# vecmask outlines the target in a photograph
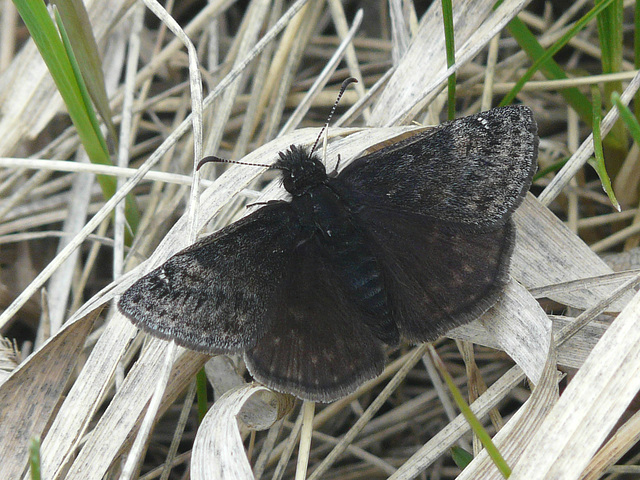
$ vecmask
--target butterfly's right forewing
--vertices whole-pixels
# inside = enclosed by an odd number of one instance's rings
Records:
[[[386,290],[393,317],[403,337],[416,342],[433,340],[455,327],[470,322],[482,314],[495,303],[508,279],[509,264],[516,234],[510,215],[521,203],[530,186],[536,163],[538,140],[536,123],[529,108],[521,106],[510,106],[459,119],[422,132],[356,160],[330,182],[352,211],[384,270]]]
[[[237,352],[253,347],[277,319],[278,307],[283,301],[283,280],[292,273],[291,252],[300,240],[300,231],[296,216],[287,202],[271,202],[254,213],[227,227],[197,242],[171,258],[164,264],[139,280],[123,294],[119,302],[119,308],[136,326],[161,338],[173,339],[181,346],[210,354]]]

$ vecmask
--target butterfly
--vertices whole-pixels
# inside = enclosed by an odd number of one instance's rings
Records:
[[[273,389],[313,401],[330,402],[355,391],[360,385],[380,374],[385,365],[385,346],[396,346],[402,338],[413,343],[432,341],[453,328],[471,322],[495,304],[507,282],[516,229],[510,215],[519,206],[529,188],[536,165],[538,141],[537,126],[530,109],[524,106],[508,106],[447,122],[355,159],[336,176],[328,175],[317,153],[296,144],[281,153],[271,168],[281,171],[283,187],[291,194],[291,201],[269,201],[255,212],[184,249],[132,285],[119,299],[118,309],[142,330],[190,349],[211,354],[242,353],[251,377]]]

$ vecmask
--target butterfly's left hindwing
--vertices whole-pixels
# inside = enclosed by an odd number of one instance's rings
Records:
[[[282,283],[291,271],[291,252],[300,238],[299,224],[288,202],[272,202],[250,215],[179,252],[164,264],[139,280],[123,294],[119,302],[119,308],[135,325],[161,338],[173,339],[181,346],[207,353],[233,353],[253,347],[278,318],[278,307],[283,301]]]
[[[310,237],[290,203],[274,202],[175,255],[164,264],[135,283],[120,299],[119,308],[136,325],[157,337],[174,340],[181,346],[211,354],[244,351],[247,366],[254,377],[275,390],[292,393],[308,400],[331,401],[352,392],[365,381],[378,375],[385,365],[382,343],[367,326],[381,322],[363,311],[350,295],[333,263],[328,258],[317,236]]]
[[[433,341],[451,329],[475,320],[493,305],[499,297],[508,279],[509,265],[515,239],[515,227],[510,219],[488,231],[480,231],[474,227],[449,222],[435,221],[428,217],[367,206],[360,209],[358,217],[366,229],[369,240],[375,247],[379,263],[384,266],[385,286],[393,318],[402,336],[413,342]]]

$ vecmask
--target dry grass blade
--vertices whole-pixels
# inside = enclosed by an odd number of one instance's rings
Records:
[[[523,8],[526,2],[522,1],[504,1],[495,11],[493,2],[466,0],[457,4],[454,10],[454,24],[457,49],[456,54],[456,64],[447,69],[444,35],[434,35],[435,31],[442,32],[441,4],[433,3],[421,22],[420,28],[386,88],[382,93],[372,112],[371,125],[396,125],[411,118],[435,96],[448,77],[468,61]]]
[[[310,451],[313,427],[313,418],[315,410],[315,403],[311,402],[305,401],[301,407],[303,415],[301,433],[298,452],[298,457],[296,469],[296,480],[304,480],[307,476],[307,471]]]
[[[103,478],[109,468],[121,453],[121,449],[129,444],[138,428],[144,412],[157,384],[158,372],[164,363],[167,353],[168,343],[154,339],[143,352],[143,356],[134,366],[92,432],[90,441],[84,444],[64,478],[75,479]],[[160,415],[182,393],[197,371],[201,368],[208,357],[179,349],[178,357],[174,365],[164,394],[163,403],[160,407]]]
[[[487,312],[480,320],[485,327],[499,344],[501,349],[508,354],[523,370],[532,384],[537,384],[543,372],[552,343],[552,324],[542,308],[524,288],[513,280],[507,287],[504,294],[499,303]]]
[[[559,395],[558,383],[559,377],[555,367],[556,362],[554,346],[550,345],[549,354],[539,381],[528,400],[497,434],[492,438],[495,444],[503,455],[508,465],[513,466],[522,455],[531,440],[531,435],[535,432],[546,417],[549,411],[558,399]],[[485,480],[502,479],[502,475],[483,450],[457,478],[461,480],[481,479]]]
[[[381,407],[394,390],[405,377],[410,369],[416,364],[425,353],[426,349],[426,345],[422,345],[414,350],[403,366],[389,383],[375,399],[359,419],[340,440],[339,442],[323,460],[313,471],[308,480],[312,480],[320,478],[327,470],[347,448],[352,441]]]
[[[73,275],[80,252],[76,250],[55,271],[48,283],[49,297],[49,306],[51,322],[51,331],[55,334],[61,327],[67,311],[67,303]],[[63,226],[63,232],[74,236],[81,230],[85,223],[91,197],[91,186],[94,180],[91,175],[85,174],[76,176],[71,192],[72,198],[69,204],[69,212]],[[62,250],[69,242],[69,238],[63,237],[60,242],[58,249]],[[88,163],[86,156],[82,154],[81,162]]]
[[[529,288],[538,287],[612,273],[611,269],[578,237],[565,226],[552,212],[545,208],[530,195],[513,216],[518,227],[517,246],[514,253],[512,273],[517,280]],[[592,288],[553,293],[550,297],[560,303],[582,309],[588,308],[599,300],[605,298],[615,289],[615,285],[597,285]],[[628,296],[621,301],[615,303],[611,308],[618,311],[630,300]]]
[[[102,398],[110,387],[111,382],[119,360],[135,334],[135,329],[128,325],[121,316],[119,321],[112,321],[107,327],[98,345],[94,348],[81,373],[74,383],[59,411],[43,443],[43,452],[42,456],[43,472],[44,478],[55,478],[65,471],[88,426],[90,420],[99,406]]]
[[[202,169],[209,179],[192,178],[194,161],[207,154],[267,166],[292,144],[312,145],[333,103],[339,84],[350,75],[361,81],[345,93],[328,134],[327,169],[343,168],[373,146],[416,131],[398,124],[419,120],[438,124],[449,106],[460,116],[495,105],[532,64],[522,39],[508,23],[518,14],[521,24],[544,49],[570,29],[590,7],[585,1],[566,8],[551,1],[543,15],[524,0],[478,1],[454,1],[455,65],[447,67],[440,3],[277,0],[139,3],[135,29],[128,13],[134,3],[93,0],[86,4],[107,80],[114,121],[123,128],[118,155],[134,168],[92,166],[67,160],[81,158],[76,134],[62,114],[53,86],[30,41],[16,54],[0,51],[0,59],[13,59],[0,74],[0,304],[0,326],[5,336],[18,338],[23,351],[35,350],[0,388],[0,478],[25,478],[28,439],[41,434],[43,479],[116,479],[127,456],[132,467],[141,459],[141,478],[211,478],[211,467],[220,478],[293,479],[302,419],[280,418],[292,405],[291,397],[275,396],[285,404],[259,403],[265,387],[248,384],[242,359],[218,356],[206,368],[216,401],[200,426],[191,399],[176,401],[209,357],[181,349],[172,365],[164,341],[148,341],[114,308],[104,310],[102,323],[92,319],[138,278],[190,243],[196,233],[217,229],[256,209],[243,206],[287,197],[278,178],[264,168],[240,165]],[[555,62],[565,72],[581,72],[553,80],[540,73],[518,93],[518,101],[531,107],[539,126],[540,177],[514,216],[518,231],[509,284],[501,300],[478,320],[450,331],[448,337],[468,341],[462,352],[446,337],[434,344],[459,388],[469,394],[469,402],[518,478],[596,478],[629,452],[637,440],[637,404],[629,402],[640,386],[640,335],[632,322],[640,312],[640,298],[619,287],[637,273],[615,273],[595,252],[638,244],[638,196],[633,178],[638,169],[638,148],[603,152],[617,195],[627,210],[615,216],[596,179],[583,165],[590,150],[589,125],[571,113],[563,94],[571,86],[587,104],[591,85],[625,89],[628,101],[639,82],[638,66],[622,60],[620,72],[601,74],[596,23],[572,38]],[[461,473],[448,452],[454,443],[467,448],[472,442],[469,426],[449,405],[447,390],[437,388],[413,347],[401,343],[382,374],[352,394],[329,405],[316,404],[309,451],[297,456],[314,478],[499,478],[482,451]],[[113,207],[130,192],[145,212],[134,246],[124,245],[125,225],[113,226]],[[116,197],[105,203],[91,180],[92,174],[122,176]],[[170,374],[157,411],[148,406],[164,365]],[[443,90],[451,72],[458,80],[455,105],[448,105]],[[52,318],[54,336],[42,345],[31,343],[48,332],[47,314]],[[557,367],[568,385],[559,399]],[[633,30],[629,6],[623,19],[625,32]],[[631,419],[614,431],[624,409]],[[624,59],[637,56],[625,43]],[[148,260],[120,276],[141,257]],[[48,280],[49,300],[39,292]],[[136,468],[125,468],[126,475],[136,479]],[[59,238],[69,243],[56,254]],[[11,27],[19,46],[21,30]],[[131,52],[125,76],[125,51]],[[201,73],[206,96],[200,98]],[[184,462],[192,455],[191,471]]]
[[[579,168],[581,168],[593,154],[593,135],[590,135],[558,174],[540,195],[539,199],[544,205],[548,205],[560,192],[567,184],[569,180],[575,176]],[[640,72],[638,72],[627,87],[621,97],[621,101],[626,105],[630,102],[640,87]],[[617,107],[613,107],[602,120],[602,136],[605,137],[619,117],[619,113]]]
[[[602,477],[607,470],[609,468],[640,441],[640,412],[636,412],[629,420],[625,422],[597,453],[593,457],[590,463],[582,473],[581,480],[596,480]]]
[[[221,397],[207,414],[200,428],[193,448],[192,465],[192,478],[197,480],[210,478],[225,479],[254,479],[251,467],[246,457],[242,436],[236,419],[243,417],[251,428],[262,430],[270,427],[284,415],[288,414],[292,406],[291,399],[285,395],[274,393],[264,387],[256,385],[246,385],[230,391]],[[261,392],[265,394],[263,399],[258,397]]]
[[[600,322],[592,322],[564,343],[558,347],[557,356],[558,365],[563,367],[578,368],[583,364],[589,354],[606,330],[608,324]],[[447,336],[461,340],[472,341],[477,345],[481,345],[493,349],[501,349],[500,345],[495,337],[479,320],[468,325],[450,331]],[[561,330],[574,322],[574,318],[552,315],[553,331],[556,332]],[[525,352],[535,358],[534,352]],[[532,340],[526,339],[525,344]]]
[[[636,294],[603,336],[536,433],[519,463],[514,467],[512,477],[517,479],[578,478],[628,405],[640,387],[640,333],[637,328],[637,319],[640,314],[640,294]]]
[[[404,463],[389,480],[402,480],[414,478],[423,471],[454,444],[459,438],[470,430],[469,425],[461,414],[433,437]],[[518,367],[514,367],[491,386],[471,406],[473,413],[480,418],[488,414],[489,410],[493,408],[519,383],[523,380],[524,374]]]
[[[0,475],[4,478],[20,478],[24,472],[29,442],[36,436],[42,436],[47,425],[73,372],[80,353],[93,324],[99,313],[97,311],[67,326],[25,361],[8,377],[0,387],[0,453],[3,460],[0,466]]]
[[[30,42],[19,52],[19,58],[15,58],[9,67],[0,76],[0,101],[3,107],[3,114],[0,120],[0,155],[7,156],[12,154],[25,138],[33,138],[40,133],[56,114],[60,112],[63,105],[47,69],[34,44]],[[97,1],[87,7],[95,38],[98,43],[103,43],[110,32],[109,29],[129,6],[130,0],[121,0],[105,5]]]

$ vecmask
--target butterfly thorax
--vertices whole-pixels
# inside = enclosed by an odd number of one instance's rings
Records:
[[[304,194],[310,189],[325,182],[328,178],[325,167],[317,155],[311,154],[307,149],[292,144],[289,149],[279,154],[279,159],[273,164],[272,168],[281,170],[282,174],[283,184],[286,190],[295,197]]]
[[[379,339],[390,345],[396,344],[399,339],[399,332],[391,317],[382,268],[365,236],[364,230],[345,202],[329,184],[330,180],[308,188],[304,193],[293,197],[291,204],[298,212],[300,226],[306,233],[306,241],[316,242],[322,252],[327,270],[337,277],[352,299],[362,310],[367,321],[367,325]]]

